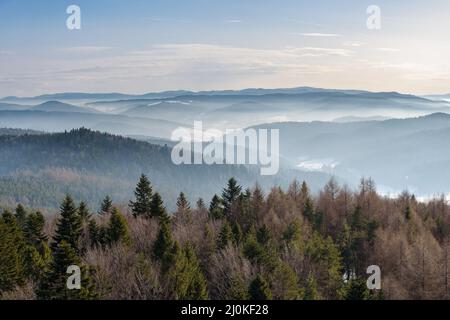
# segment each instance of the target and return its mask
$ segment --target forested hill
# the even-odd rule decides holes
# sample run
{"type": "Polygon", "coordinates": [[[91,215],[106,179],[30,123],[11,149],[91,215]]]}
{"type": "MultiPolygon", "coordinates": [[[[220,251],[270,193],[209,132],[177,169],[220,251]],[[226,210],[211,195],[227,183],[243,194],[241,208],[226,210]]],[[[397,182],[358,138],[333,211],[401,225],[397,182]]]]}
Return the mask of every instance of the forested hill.
{"type": "Polygon", "coordinates": [[[272,177],[259,177],[259,169],[255,167],[229,166],[174,165],[170,159],[171,147],[155,145],[146,142],[83,129],[78,129],[63,133],[31,135],[8,135],[0,136],[0,205],[14,205],[20,202],[28,206],[44,208],[57,208],[60,200],[66,193],[70,193],[77,199],[85,199],[94,209],[106,195],[111,195],[116,202],[125,202],[133,196],[130,191],[137,178],[143,173],[147,174],[166,199],[169,208],[173,207],[178,192],[183,191],[193,200],[199,197],[208,198],[219,191],[230,176],[238,177],[243,186],[252,186],[257,182],[268,188],[277,185],[287,185],[294,177],[310,181],[314,187],[324,183],[328,178],[325,174],[281,171],[279,175],[272,177]]]}

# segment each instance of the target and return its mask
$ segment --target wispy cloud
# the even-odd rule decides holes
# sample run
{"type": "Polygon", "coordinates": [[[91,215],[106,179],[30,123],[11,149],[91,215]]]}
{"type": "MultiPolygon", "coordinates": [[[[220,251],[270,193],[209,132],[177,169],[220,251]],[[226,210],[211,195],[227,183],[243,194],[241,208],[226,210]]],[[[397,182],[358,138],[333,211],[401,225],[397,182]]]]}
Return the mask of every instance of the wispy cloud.
{"type": "Polygon", "coordinates": [[[112,49],[112,47],[94,46],[75,46],[77,47],[72,47],[58,48],[57,51],[65,53],[90,53],[103,52],[112,49]]]}
{"type": "Polygon", "coordinates": [[[225,20],[226,23],[241,23],[242,21],[243,20],[235,19],[228,19],[230,20],[225,20]]]}
{"type": "Polygon", "coordinates": [[[331,33],[319,33],[316,32],[312,33],[300,33],[299,35],[306,37],[339,37],[342,35],[331,33]]]}

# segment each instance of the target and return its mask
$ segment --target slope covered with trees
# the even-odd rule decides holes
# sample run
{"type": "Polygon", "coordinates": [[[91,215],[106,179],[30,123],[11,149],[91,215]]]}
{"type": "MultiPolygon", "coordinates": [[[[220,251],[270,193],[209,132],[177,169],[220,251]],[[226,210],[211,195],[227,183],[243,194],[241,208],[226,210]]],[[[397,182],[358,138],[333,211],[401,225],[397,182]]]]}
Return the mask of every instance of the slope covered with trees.
{"type": "Polygon", "coordinates": [[[287,186],[293,177],[315,182],[317,188],[328,179],[325,174],[296,171],[282,171],[275,177],[259,177],[259,168],[255,166],[250,167],[227,165],[174,165],[171,159],[171,148],[123,137],[93,131],[86,129],[79,129],[68,132],[52,134],[12,134],[0,135],[0,202],[6,205],[14,206],[18,203],[37,208],[58,208],[60,199],[68,192],[78,201],[85,201],[92,207],[97,207],[107,193],[117,201],[126,201],[132,194],[133,185],[142,172],[150,176],[164,198],[169,208],[175,208],[175,202],[178,192],[184,191],[189,198],[209,197],[220,190],[230,176],[238,176],[242,184],[252,186],[257,180],[266,189],[275,184],[287,186]]]}
{"type": "Polygon", "coordinates": [[[3,211],[0,220],[0,298],[5,299],[253,299],[440,299],[448,299],[448,237],[450,233],[449,207],[443,197],[425,204],[419,202],[407,191],[395,200],[378,196],[373,180],[362,180],[359,190],[353,191],[330,180],[317,196],[312,196],[307,184],[294,181],[288,189],[274,188],[266,194],[257,186],[246,190],[234,179],[230,179],[224,189],[207,204],[202,198],[192,205],[181,192],[178,197],[176,210],[168,212],[162,198],[147,176],[141,175],[130,204],[115,206],[110,198],[106,198],[99,213],[92,213],[84,203],[76,204],[68,194],[62,201],[58,215],[46,219],[37,211],[18,206],[14,212],[3,211]],[[369,291],[366,286],[366,268],[377,264],[381,269],[381,290],[369,291]],[[66,285],[68,265],[78,265],[81,271],[81,290],[69,290],[66,285]]]}

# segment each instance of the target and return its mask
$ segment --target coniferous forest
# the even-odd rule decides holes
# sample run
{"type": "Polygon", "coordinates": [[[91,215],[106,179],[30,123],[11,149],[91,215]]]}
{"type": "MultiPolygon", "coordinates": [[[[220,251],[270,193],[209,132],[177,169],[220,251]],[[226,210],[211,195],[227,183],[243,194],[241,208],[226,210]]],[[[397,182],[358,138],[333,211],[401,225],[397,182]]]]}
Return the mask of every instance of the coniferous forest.
{"type": "Polygon", "coordinates": [[[190,300],[219,299],[232,300],[293,300],[448,299],[448,238],[450,231],[449,207],[443,197],[424,203],[417,201],[414,195],[406,192],[394,199],[380,196],[372,179],[363,179],[358,190],[350,190],[331,179],[318,194],[311,194],[307,184],[294,181],[287,190],[276,187],[265,194],[259,186],[245,190],[232,177],[221,193],[208,200],[201,199],[191,204],[183,193],[179,194],[175,212],[168,211],[162,198],[147,176],[142,175],[136,186],[133,199],[127,204],[115,203],[111,197],[105,196],[100,209],[94,213],[84,202],[76,203],[70,195],[61,200],[59,213],[47,216],[19,204],[14,210],[3,210],[0,220],[0,299],[134,299],[143,300],[175,299],[190,300]],[[366,270],[372,264],[381,268],[381,290],[368,290],[366,283],[368,276],[366,270]],[[67,267],[77,265],[81,272],[80,289],[69,289],[67,267]]]}

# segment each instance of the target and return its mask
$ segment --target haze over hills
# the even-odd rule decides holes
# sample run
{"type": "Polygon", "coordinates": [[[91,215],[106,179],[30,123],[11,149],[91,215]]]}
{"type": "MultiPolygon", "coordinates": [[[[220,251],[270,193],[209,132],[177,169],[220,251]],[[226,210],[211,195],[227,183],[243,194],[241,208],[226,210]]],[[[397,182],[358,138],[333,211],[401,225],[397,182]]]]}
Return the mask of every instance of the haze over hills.
{"type": "Polygon", "coordinates": [[[450,142],[448,138],[450,134],[450,115],[442,113],[436,113],[430,115],[416,118],[344,123],[318,122],[304,123],[275,123],[259,125],[258,128],[278,128],[280,132],[280,152],[282,156],[301,169],[329,173],[340,177],[355,185],[362,176],[374,178],[384,192],[398,193],[406,188],[420,195],[430,195],[436,193],[450,193],[450,142]]]}
{"type": "MultiPolygon", "coordinates": [[[[351,184],[355,184],[363,176],[372,176],[385,192],[398,192],[407,187],[421,195],[450,192],[450,177],[447,173],[450,159],[447,137],[450,132],[450,104],[442,99],[423,97],[393,92],[372,92],[357,90],[337,90],[300,87],[289,89],[254,89],[193,92],[184,90],[134,95],[115,93],[103,94],[65,93],[26,98],[8,97],[0,101],[0,127],[31,129],[40,132],[63,132],[82,127],[118,135],[128,136],[157,145],[171,147],[177,142],[169,141],[174,130],[180,127],[192,128],[194,121],[203,121],[204,130],[214,128],[222,130],[253,127],[280,129],[280,147],[284,170],[294,170],[301,175],[307,172],[318,174],[321,178],[333,175],[351,184]]],[[[113,166],[121,169],[123,163],[113,166]]]]}
{"type": "Polygon", "coordinates": [[[245,187],[252,187],[258,182],[266,191],[276,185],[286,187],[294,178],[309,181],[315,191],[330,178],[327,174],[319,173],[303,172],[299,170],[283,169],[275,176],[260,177],[258,166],[219,165],[176,165],[171,162],[171,147],[158,145],[123,137],[91,131],[87,129],[78,129],[66,133],[44,134],[18,130],[14,131],[10,130],[4,135],[0,134],[0,203],[12,205],[19,202],[37,208],[58,208],[60,199],[68,192],[76,198],[88,201],[95,209],[106,195],[111,195],[116,202],[125,203],[132,198],[131,191],[141,173],[147,174],[166,200],[166,204],[170,209],[174,208],[178,192],[183,191],[194,202],[201,196],[208,202],[215,193],[220,193],[223,186],[229,178],[235,176],[245,187]]]}

